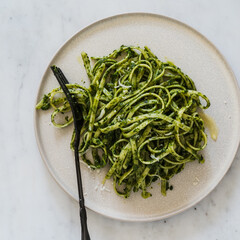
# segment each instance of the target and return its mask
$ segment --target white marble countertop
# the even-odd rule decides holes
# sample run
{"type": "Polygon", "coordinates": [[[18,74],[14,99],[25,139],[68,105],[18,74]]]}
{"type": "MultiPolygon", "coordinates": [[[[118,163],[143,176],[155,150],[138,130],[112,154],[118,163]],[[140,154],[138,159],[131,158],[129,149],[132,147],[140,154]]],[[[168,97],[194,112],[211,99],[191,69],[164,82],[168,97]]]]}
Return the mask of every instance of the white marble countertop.
{"type": "MultiPolygon", "coordinates": [[[[240,51],[240,33],[239,29],[240,17],[240,0],[198,0],[194,1],[186,0],[171,1],[167,0],[113,0],[87,0],[32,1],[24,0],[0,0],[0,62],[1,85],[0,151],[0,239],[5,240],[72,239],[80,239],[80,232],[78,210],[78,204],[69,197],[56,183],[50,175],[40,156],[34,136],[33,117],[34,106],[37,90],[42,76],[47,65],[56,51],[65,41],[82,28],[100,19],[117,14],[129,12],[147,12],[160,14],[177,19],[193,27],[207,37],[222,53],[232,68],[240,85],[239,55],[240,51]]],[[[240,239],[240,152],[239,149],[231,168],[215,190],[198,204],[183,213],[165,220],[146,223],[130,223],[109,219],[88,210],[88,222],[92,240],[116,240],[171,239],[200,240],[204,239],[219,240],[229,239],[234,240],[240,239]]]]}

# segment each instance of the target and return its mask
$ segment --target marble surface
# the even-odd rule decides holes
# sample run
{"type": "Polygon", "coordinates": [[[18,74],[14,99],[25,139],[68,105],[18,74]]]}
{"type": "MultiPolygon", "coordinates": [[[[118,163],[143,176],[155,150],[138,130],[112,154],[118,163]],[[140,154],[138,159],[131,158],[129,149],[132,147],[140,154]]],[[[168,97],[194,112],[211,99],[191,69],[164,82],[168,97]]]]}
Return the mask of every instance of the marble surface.
{"type": "MultiPolygon", "coordinates": [[[[44,165],[39,153],[34,136],[33,117],[34,106],[37,90],[42,76],[48,63],[54,54],[64,42],[80,29],[100,19],[117,14],[129,12],[147,12],[160,14],[177,19],[193,27],[207,37],[220,51],[225,57],[240,83],[239,55],[240,51],[240,33],[239,29],[240,15],[240,0],[197,0],[193,1],[187,0],[170,1],[166,0],[113,0],[90,0],[86,1],[78,0],[38,1],[18,0],[0,0],[0,61],[1,91],[0,98],[1,102],[0,135],[0,240],[71,239],[80,239],[80,232],[78,210],[78,204],[69,197],[55,182],[44,165]]],[[[88,210],[88,222],[92,240],[116,240],[173,239],[200,240],[204,239],[219,240],[229,239],[234,240],[240,239],[240,208],[239,204],[240,196],[240,150],[238,150],[235,160],[226,175],[216,188],[204,199],[200,203],[179,215],[160,221],[144,223],[131,223],[114,220],[104,217],[88,210]]]]}

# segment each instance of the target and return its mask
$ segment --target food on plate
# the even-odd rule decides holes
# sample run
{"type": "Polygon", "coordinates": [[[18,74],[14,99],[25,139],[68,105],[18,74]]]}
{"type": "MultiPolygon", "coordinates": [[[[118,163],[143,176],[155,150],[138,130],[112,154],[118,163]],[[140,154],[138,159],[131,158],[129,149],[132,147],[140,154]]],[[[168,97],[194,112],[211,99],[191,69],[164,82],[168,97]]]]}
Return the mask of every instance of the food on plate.
{"type": "MultiPolygon", "coordinates": [[[[143,198],[148,198],[151,194],[148,189],[154,181],[161,180],[161,195],[166,195],[167,190],[173,188],[168,181],[176,174],[182,171],[187,163],[196,160],[200,163],[204,163],[204,159],[200,152],[207,146],[207,138],[204,128],[204,122],[198,112],[198,108],[205,109],[210,106],[210,101],[206,96],[197,90],[192,79],[171,62],[163,62],[157,58],[153,52],[147,47],[142,48],[133,46],[122,46],[107,56],[101,57],[93,57],[93,67],[88,56],[85,52],[81,54],[90,83],[89,89],[78,84],[66,84],[69,90],[76,100],[82,111],[84,121],[81,132],[82,139],[79,148],[79,153],[83,161],[93,169],[97,169],[105,167],[109,168],[104,180],[112,178],[116,193],[126,198],[133,192],[141,190],[143,198]]],[[[72,123],[71,108],[61,88],[55,88],[41,99],[35,108],[46,110],[52,107],[51,122],[58,128],[66,127],[72,123]],[[59,115],[64,117],[62,123],[56,120],[59,115]]],[[[74,132],[70,146],[73,148],[74,132]]]]}

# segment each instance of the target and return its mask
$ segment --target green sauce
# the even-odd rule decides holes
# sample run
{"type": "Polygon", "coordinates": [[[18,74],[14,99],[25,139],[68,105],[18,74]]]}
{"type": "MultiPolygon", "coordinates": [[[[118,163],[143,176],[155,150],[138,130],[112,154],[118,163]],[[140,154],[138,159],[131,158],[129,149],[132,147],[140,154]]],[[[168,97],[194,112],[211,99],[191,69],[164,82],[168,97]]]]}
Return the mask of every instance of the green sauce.
{"type": "MultiPolygon", "coordinates": [[[[205,158],[198,152],[206,147],[207,139],[204,129],[203,120],[196,110],[200,108],[205,109],[209,107],[210,103],[207,97],[196,90],[195,84],[190,77],[185,74],[171,62],[162,62],[147,48],[122,46],[107,56],[91,58],[95,61],[93,67],[86,52],[81,54],[86,71],[91,83],[89,88],[85,88],[77,84],[66,85],[83,110],[84,124],[82,130],[82,141],[79,147],[79,153],[84,161],[93,169],[101,168],[107,165],[109,169],[104,180],[112,178],[114,183],[114,188],[117,194],[126,198],[133,192],[141,191],[144,198],[152,196],[148,189],[152,183],[160,178],[161,186],[161,194],[166,195],[167,190],[174,188],[169,185],[169,180],[176,174],[183,170],[186,164],[196,160],[203,164],[205,158]],[[92,149],[93,161],[87,158],[86,153],[87,149],[92,149]],[[206,106],[201,105],[200,98],[206,101],[206,106]]],[[[72,123],[72,118],[65,117],[66,122],[60,125],[54,121],[57,114],[70,112],[70,107],[60,88],[55,88],[38,103],[37,108],[47,109],[51,106],[54,110],[50,119],[56,127],[65,127],[72,123]],[[59,93],[61,97],[57,97],[59,93]]],[[[75,134],[73,133],[71,147],[74,140],[75,134]]]]}

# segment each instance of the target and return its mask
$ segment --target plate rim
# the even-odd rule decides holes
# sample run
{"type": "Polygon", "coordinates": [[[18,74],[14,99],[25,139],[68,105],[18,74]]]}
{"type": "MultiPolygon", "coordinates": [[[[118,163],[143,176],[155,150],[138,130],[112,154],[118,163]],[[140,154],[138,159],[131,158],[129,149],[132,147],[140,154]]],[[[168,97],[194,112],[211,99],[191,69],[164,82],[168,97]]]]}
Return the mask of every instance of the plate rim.
{"type": "MultiPolygon", "coordinates": [[[[56,176],[52,168],[49,164],[44,154],[38,137],[37,128],[37,116],[36,118],[37,111],[35,107],[40,95],[40,88],[43,81],[51,64],[62,49],[65,46],[70,42],[78,35],[83,33],[89,29],[104,22],[109,21],[113,19],[125,17],[146,16],[163,19],[184,27],[195,33],[195,34],[203,39],[211,48],[215,50],[217,55],[221,58],[227,69],[231,75],[233,83],[236,87],[237,91],[237,101],[240,108],[240,92],[238,83],[235,75],[232,69],[223,55],[213,43],[206,37],[201,33],[192,27],[185,23],[174,18],[159,14],[144,12],[128,12],[130,13],[125,13],[113,15],[103,18],[92,23],[82,28],[61,44],[59,48],[55,52],[47,65],[39,83],[35,100],[34,105],[34,115],[33,113],[35,139],[37,144],[40,155],[51,176],[56,182],[59,187],[67,193],[68,196],[75,201],[79,201],[61,184],[61,180],[56,176]]],[[[168,218],[183,212],[192,207],[201,201],[213,191],[222,180],[228,171],[232,164],[234,160],[240,144],[240,125],[238,128],[238,141],[235,142],[233,150],[231,153],[231,161],[228,162],[228,164],[219,180],[214,183],[209,189],[209,190],[198,199],[187,205],[186,206],[171,212],[159,216],[149,217],[144,216],[142,217],[135,217],[131,218],[112,215],[107,214],[103,211],[98,211],[87,206],[88,210],[90,210],[99,214],[106,217],[117,220],[131,222],[149,222],[156,221],[168,218]]],[[[238,110],[238,116],[240,119],[240,113],[238,110]]]]}

